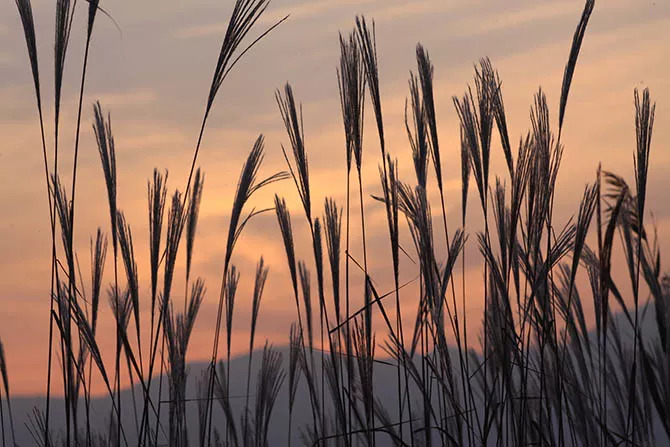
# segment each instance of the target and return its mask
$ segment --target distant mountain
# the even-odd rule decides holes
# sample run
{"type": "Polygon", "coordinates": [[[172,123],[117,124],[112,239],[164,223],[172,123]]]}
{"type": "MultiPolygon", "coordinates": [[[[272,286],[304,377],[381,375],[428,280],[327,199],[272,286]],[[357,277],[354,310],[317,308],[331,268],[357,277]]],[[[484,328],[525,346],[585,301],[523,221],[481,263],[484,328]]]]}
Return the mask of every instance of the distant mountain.
{"type": "MultiPolygon", "coordinates": [[[[272,446],[288,446],[288,424],[289,420],[288,383],[289,351],[287,347],[278,348],[282,355],[283,366],[287,374],[274,408],[269,429],[269,438],[272,446]]],[[[384,406],[393,420],[397,420],[397,394],[396,367],[381,361],[375,363],[375,374],[374,379],[375,395],[384,406]]],[[[32,397],[16,397],[12,399],[18,446],[35,446],[35,442],[29,432],[29,418],[35,407],[44,409],[45,401],[43,395],[32,397]]],[[[231,359],[230,367],[231,399],[239,428],[239,422],[245,402],[248,355],[241,355],[231,359]]],[[[196,384],[208,367],[207,363],[193,363],[189,365],[189,372],[186,395],[188,399],[195,399],[187,403],[187,414],[190,440],[193,445],[197,445],[198,431],[198,414],[196,384]]],[[[305,378],[301,376],[294,407],[291,440],[293,445],[302,445],[301,431],[313,421],[305,378]]],[[[94,431],[103,432],[107,431],[110,418],[111,402],[108,397],[98,397],[91,400],[91,412],[94,431]]],[[[122,418],[126,435],[130,445],[134,445],[136,437],[135,416],[133,406],[133,390],[125,388],[122,392],[122,418]]],[[[645,314],[641,313],[641,330],[643,338],[648,339],[656,336],[654,307],[650,305],[645,314]]],[[[65,416],[62,398],[53,398],[51,405],[51,427],[62,427],[65,423],[65,416]]],[[[251,383],[249,403],[252,412],[255,405],[255,384],[262,357],[262,349],[253,353],[251,383]]],[[[167,387],[167,380],[164,375],[160,402],[161,419],[167,431],[168,392],[167,387]]],[[[623,339],[632,339],[632,331],[623,315],[617,314],[613,319],[620,325],[623,339]]],[[[219,405],[215,402],[214,422],[220,433],[224,431],[225,421],[219,405]]],[[[321,352],[314,351],[315,376],[320,388],[321,378],[321,352]]],[[[142,390],[137,384],[134,389],[138,412],[141,411],[142,390]]],[[[159,377],[154,377],[152,386],[154,403],[158,402],[157,393],[159,377]]],[[[326,384],[325,399],[328,406],[330,402],[328,389],[326,384]]],[[[454,360],[458,359],[456,350],[452,350],[454,360]]],[[[80,403],[82,417],[84,402],[80,403]]],[[[412,395],[418,396],[415,389],[412,395]]]]}
{"type": "MultiPolygon", "coordinates": [[[[29,418],[35,407],[44,409],[45,399],[42,395],[32,397],[14,397],[12,402],[15,419],[17,442],[21,447],[36,445],[29,431],[29,418]]],[[[288,424],[289,418],[288,379],[287,375],[276,402],[269,429],[269,437],[272,446],[281,446],[288,445],[288,424]]],[[[231,399],[238,423],[244,409],[247,378],[248,355],[242,355],[231,359],[230,366],[231,399]]],[[[387,364],[375,362],[375,394],[393,415],[397,406],[396,383],[396,368],[387,364]]],[[[293,411],[292,436],[292,445],[302,445],[301,432],[312,419],[309,400],[309,394],[305,379],[301,376],[293,411]]],[[[95,397],[91,401],[92,430],[106,433],[110,419],[111,401],[108,397],[95,397]]],[[[133,406],[133,389],[124,389],[121,404],[123,425],[130,445],[134,445],[136,437],[135,418],[133,406]]],[[[196,399],[196,384],[208,367],[208,363],[193,363],[189,365],[189,372],[186,395],[188,399],[196,399]]],[[[198,429],[198,403],[194,400],[187,403],[187,413],[189,434],[192,444],[197,445],[198,429]]],[[[50,426],[56,428],[65,426],[65,415],[62,398],[52,398],[51,403],[50,426]]],[[[254,352],[252,359],[252,372],[249,404],[252,413],[255,405],[255,383],[262,356],[262,349],[254,352]]],[[[168,395],[167,379],[164,375],[161,396],[161,419],[167,428],[168,395]]],[[[215,402],[214,422],[221,434],[225,428],[225,420],[219,405],[215,402]]],[[[314,351],[314,360],[316,372],[315,376],[320,388],[321,378],[321,352],[314,351]]],[[[288,375],[289,358],[288,347],[277,349],[282,353],[283,367],[288,375]]],[[[136,385],[134,389],[138,412],[142,411],[141,405],[142,393],[140,385],[136,385]]],[[[158,402],[157,393],[159,377],[154,377],[152,386],[154,403],[158,402]]],[[[83,422],[83,409],[84,403],[82,398],[80,405],[83,422]]],[[[329,402],[326,384],[325,399],[329,402]]]]}

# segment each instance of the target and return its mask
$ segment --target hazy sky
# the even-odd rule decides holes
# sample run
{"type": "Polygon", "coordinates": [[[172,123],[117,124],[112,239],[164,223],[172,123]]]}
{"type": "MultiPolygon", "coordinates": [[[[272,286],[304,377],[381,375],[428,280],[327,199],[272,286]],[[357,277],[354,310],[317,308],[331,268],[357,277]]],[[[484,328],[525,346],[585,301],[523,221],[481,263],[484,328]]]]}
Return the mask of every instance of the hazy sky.
{"type": "MultiPolygon", "coordinates": [[[[274,99],[274,90],[290,80],[302,105],[315,205],[319,213],[326,194],[344,203],[346,173],[344,143],[335,72],[339,54],[338,31],[349,32],[358,13],[376,20],[383,106],[390,152],[399,159],[402,179],[413,179],[403,118],[409,71],[415,69],[414,48],[419,41],[428,49],[435,66],[436,97],[450,226],[457,227],[460,207],[458,124],[451,97],[462,93],[472,78],[474,62],[488,55],[501,76],[511,138],[514,142],[529,129],[528,110],[539,85],[546,92],[555,125],[564,64],[583,5],[581,0],[544,1],[366,0],[273,0],[260,28],[289,13],[292,17],[249,54],[226,81],[210,118],[199,160],[206,177],[192,276],[206,279],[208,291],[191,344],[191,359],[206,359],[210,353],[229,212],[241,165],[259,132],[267,137],[263,175],[286,169],[279,145],[288,143],[274,99]]],[[[101,168],[90,124],[92,102],[97,99],[111,112],[117,149],[119,204],[132,226],[144,295],[149,288],[146,183],[154,167],[169,170],[168,188],[183,190],[211,77],[232,1],[212,0],[156,0],[105,2],[100,3],[115,18],[121,32],[105,17],[99,16],[94,33],[85,101],[77,197],[76,243],[86,288],[90,289],[89,239],[100,225],[108,234],[108,212],[101,168]]],[[[669,72],[670,4],[648,0],[611,0],[598,2],[587,31],[569,99],[563,137],[565,150],[556,203],[557,221],[563,224],[576,210],[585,184],[593,180],[598,163],[631,179],[634,144],[633,89],[648,87],[658,104],[651,158],[648,209],[654,212],[663,248],[670,249],[669,146],[670,87],[669,72]]],[[[0,3],[0,255],[0,338],[4,342],[14,393],[36,393],[44,390],[48,327],[50,248],[48,217],[38,126],[24,40],[14,2],[0,3]]],[[[271,268],[259,322],[258,343],[267,337],[277,344],[285,343],[295,310],[275,217],[270,213],[250,223],[233,258],[242,275],[236,310],[234,340],[236,352],[246,347],[254,266],[262,253],[271,268]]],[[[85,23],[82,3],[72,32],[63,98],[61,169],[69,174],[85,23]]],[[[35,0],[34,4],[49,136],[52,126],[53,1],[35,0]]],[[[388,246],[381,206],[368,199],[366,205],[371,272],[381,291],[392,287],[388,270],[388,246]]],[[[286,197],[292,211],[300,258],[310,260],[304,224],[293,182],[283,182],[258,195],[252,205],[268,208],[275,192],[286,197]]],[[[377,167],[380,161],[376,133],[369,120],[365,132],[364,177],[366,195],[379,193],[377,167]]],[[[468,301],[473,338],[481,317],[480,266],[473,235],[469,248],[471,294],[468,301]]],[[[113,352],[115,326],[105,301],[100,328],[102,351],[113,352]]],[[[496,138],[492,172],[504,175],[501,152],[496,138]]],[[[410,280],[416,273],[407,261],[401,279],[410,280]]],[[[413,316],[417,300],[408,295],[405,308],[413,316]]],[[[183,290],[183,268],[179,271],[176,290],[183,290]]],[[[106,268],[108,283],[113,261],[109,255],[106,268]]],[[[355,247],[359,238],[358,229],[352,232],[355,247]]]]}

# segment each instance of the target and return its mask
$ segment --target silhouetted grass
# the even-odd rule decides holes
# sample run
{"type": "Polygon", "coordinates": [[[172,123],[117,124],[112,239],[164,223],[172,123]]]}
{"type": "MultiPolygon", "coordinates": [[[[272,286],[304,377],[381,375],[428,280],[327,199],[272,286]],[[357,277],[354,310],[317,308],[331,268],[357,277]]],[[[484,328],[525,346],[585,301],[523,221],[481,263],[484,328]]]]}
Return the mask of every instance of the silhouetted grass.
{"type": "MultiPolygon", "coordinates": [[[[387,152],[374,21],[357,16],[353,33],[339,36],[340,56],[337,75],[345,141],[346,210],[329,197],[320,210],[310,182],[308,143],[304,134],[303,110],[288,82],[275,96],[291,149],[281,147],[288,171],[260,178],[265,149],[264,137],[259,135],[243,165],[231,205],[210,361],[197,385],[198,444],[266,447],[280,441],[270,439],[269,428],[284,381],[288,389],[288,445],[299,432],[306,445],[488,446],[517,445],[653,445],[670,440],[670,278],[663,273],[655,229],[644,226],[655,108],[648,90],[634,92],[636,145],[633,155],[634,187],[621,176],[598,169],[594,183],[586,185],[573,217],[562,227],[556,226],[554,197],[564,149],[561,139],[568,96],[594,1],[587,0],[573,39],[562,82],[557,127],[551,126],[550,106],[542,88],[538,90],[530,110],[530,124],[513,153],[499,74],[487,57],[475,66],[473,84],[453,100],[460,126],[460,148],[440,145],[433,65],[425,47],[416,46],[417,72],[410,74],[405,120],[415,179],[400,179],[397,160],[387,152]],[[242,277],[234,263],[234,250],[247,223],[258,214],[273,210],[276,215],[296,310],[296,322],[291,325],[287,366],[280,352],[266,341],[256,374],[252,361],[268,271],[262,256],[257,266],[251,298],[237,293],[242,277]],[[240,415],[231,395],[232,330],[240,300],[251,300],[246,388],[240,415]],[[378,261],[367,248],[366,203],[384,204],[393,276],[373,278],[368,263],[378,261]],[[298,234],[285,200],[275,194],[273,209],[248,208],[255,191],[292,177],[310,233],[298,234]],[[380,148],[380,194],[364,191],[363,127],[367,90],[372,105],[380,148]],[[460,157],[460,212],[455,231],[449,228],[442,164],[460,157]],[[484,292],[476,297],[466,279],[466,244],[475,242],[484,292]],[[295,428],[294,412],[300,380],[304,383],[312,417],[295,428]],[[350,220],[351,166],[356,168],[361,221],[350,220]],[[644,334],[640,327],[647,305],[655,309],[655,334],[644,334]],[[491,171],[491,158],[499,143],[507,170],[501,175],[491,171]],[[467,315],[466,304],[474,298],[484,298],[484,315],[467,315]],[[620,248],[628,276],[613,277],[613,261],[620,248]],[[467,337],[468,325],[482,323],[478,350],[467,337]],[[351,233],[360,225],[362,260],[355,259],[351,233]],[[298,258],[298,247],[306,243],[313,249],[313,262],[298,258]],[[351,267],[363,273],[362,289],[351,287],[351,267]],[[440,217],[432,214],[433,180],[439,194],[440,217]],[[393,383],[376,385],[386,368],[394,369],[393,383]],[[467,207],[471,176],[480,201],[467,207]],[[372,325],[376,312],[382,318],[384,335],[372,325]],[[412,281],[418,285],[414,292],[400,291],[412,281]],[[411,246],[401,246],[402,234],[408,234],[411,246]],[[413,322],[412,333],[405,339],[406,322],[413,322]],[[401,285],[401,274],[417,278],[401,285]],[[586,305],[594,307],[593,319],[585,314],[586,305]],[[323,237],[330,275],[325,271],[323,237]],[[408,306],[416,307],[416,315],[406,315],[408,306]],[[457,292],[460,259],[460,301],[457,292]],[[391,291],[379,293],[382,282],[391,291]],[[378,346],[390,359],[382,360],[378,346]]],[[[35,409],[26,426],[38,445],[187,445],[196,439],[187,422],[188,347],[206,287],[201,279],[191,280],[204,173],[195,166],[208,117],[226,77],[242,56],[284,18],[247,45],[243,42],[268,7],[270,0],[236,0],[217,60],[186,186],[168,196],[167,175],[155,169],[148,183],[150,292],[143,291],[132,230],[117,199],[116,151],[110,116],[97,101],[93,109],[93,126],[106,189],[114,267],[113,279],[104,276],[108,242],[101,227],[91,241],[91,295],[85,291],[74,244],[76,175],[81,114],[90,41],[100,2],[89,0],[70,197],[57,171],[62,88],[76,2],[56,1],[53,165],[46,147],[35,29],[30,1],[16,0],[24,33],[36,95],[52,233],[49,357],[46,410],[35,409]],[[100,352],[100,295],[106,291],[115,325],[116,348],[113,366],[105,363],[100,352]],[[107,430],[97,434],[90,404],[94,374],[103,380],[112,403],[107,430]],[[65,426],[54,428],[49,420],[52,369],[63,377],[65,426]],[[173,285],[181,256],[185,259],[183,312],[173,285]],[[121,407],[121,376],[130,379],[133,405],[121,407]],[[151,306],[148,317],[140,311],[148,293],[151,306]],[[165,372],[168,400],[160,401],[165,372]],[[149,324],[149,340],[143,340],[142,325],[149,324]],[[77,411],[83,398],[85,412],[77,411]],[[179,253],[185,235],[185,253],[179,253]]],[[[3,446],[15,440],[7,363],[0,343],[0,426],[3,446]]]]}

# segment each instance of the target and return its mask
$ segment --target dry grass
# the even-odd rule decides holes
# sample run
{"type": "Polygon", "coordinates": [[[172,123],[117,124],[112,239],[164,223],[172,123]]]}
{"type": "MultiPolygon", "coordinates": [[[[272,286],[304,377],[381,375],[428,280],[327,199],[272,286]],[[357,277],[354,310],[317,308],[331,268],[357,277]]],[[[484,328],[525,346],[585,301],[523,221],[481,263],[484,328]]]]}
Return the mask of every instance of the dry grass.
{"type": "MultiPolygon", "coordinates": [[[[670,303],[670,279],[663,275],[655,229],[646,225],[647,191],[655,110],[649,91],[634,94],[637,144],[633,153],[634,186],[629,186],[621,176],[598,169],[594,182],[586,186],[573,218],[561,229],[554,223],[556,184],[564,149],[561,138],[569,92],[594,1],[587,0],[571,46],[563,78],[557,128],[552,127],[547,98],[540,88],[531,107],[529,128],[513,153],[499,75],[488,58],[481,59],[464,94],[453,99],[460,125],[461,208],[456,230],[449,231],[442,171],[448,148],[440,144],[433,82],[435,69],[424,46],[416,46],[417,72],[411,73],[404,117],[416,178],[400,180],[397,160],[387,153],[374,22],[357,16],[353,33],[339,36],[338,88],[345,137],[346,203],[343,208],[329,197],[321,210],[311,193],[308,144],[304,136],[303,110],[289,83],[275,97],[291,148],[282,148],[288,171],[260,177],[266,145],[262,135],[256,139],[241,170],[230,213],[210,362],[197,384],[198,436],[187,422],[188,345],[206,289],[202,279],[191,280],[204,173],[196,164],[208,117],[230,70],[250,48],[285,19],[275,23],[248,44],[246,39],[270,4],[270,0],[236,0],[219,53],[186,185],[168,196],[167,175],[155,169],[148,183],[150,293],[140,283],[132,230],[117,200],[116,151],[110,116],[98,102],[93,106],[93,126],[106,187],[109,227],[91,238],[91,285],[87,297],[74,246],[76,165],[87,59],[97,13],[102,11],[97,0],[89,2],[71,190],[58,175],[58,130],[66,59],[76,2],[56,1],[54,128],[53,151],[48,151],[44,132],[39,62],[30,0],[16,0],[26,42],[37,101],[52,234],[49,361],[46,408],[32,414],[28,427],[38,445],[189,445],[270,446],[270,425],[285,381],[288,395],[288,445],[299,432],[307,445],[487,446],[492,445],[649,445],[670,440],[670,303]],[[288,365],[284,366],[281,352],[266,342],[256,375],[251,364],[268,271],[262,256],[256,268],[251,298],[237,293],[242,278],[233,259],[243,229],[253,217],[268,210],[276,214],[297,314],[289,335],[288,365]],[[367,249],[365,214],[367,201],[384,204],[393,268],[389,293],[378,293],[380,278],[373,278],[368,264],[377,261],[367,249]],[[231,349],[237,302],[251,300],[245,402],[239,415],[231,393],[231,349]],[[290,177],[295,185],[310,232],[295,234],[286,200],[275,195],[273,209],[249,209],[250,198],[260,189],[290,177]],[[363,125],[367,92],[371,101],[380,149],[380,194],[370,197],[364,189],[363,125]],[[467,241],[478,245],[485,305],[483,315],[466,315],[465,306],[472,295],[465,279],[467,241]],[[101,293],[106,290],[117,330],[114,365],[105,363],[98,346],[101,293]],[[97,375],[105,382],[112,406],[107,431],[95,433],[90,388],[97,375]],[[54,428],[49,416],[52,368],[63,379],[65,426],[54,428]],[[294,413],[300,381],[304,380],[311,418],[295,426],[294,413]],[[352,166],[356,169],[361,222],[350,221],[352,166]],[[121,401],[121,376],[128,377],[142,394],[130,404],[121,401]],[[655,312],[655,334],[641,331],[647,292],[655,312]],[[173,285],[181,257],[185,259],[183,312],[173,285]],[[629,277],[613,277],[612,266],[615,250],[621,249],[629,277]],[[492,173],[490,160],[499,143],[506,166],[504,174],[492,173]],[[483,322],[478,349],[467,338],[468,326],[483,322]],[[360,227],[362,259],[354,259],[351,233],[360,227]],[[479,211],[467,213],[470,183],[476,185],[479,211]],[[400,274],[416,277],[418,293],[404,292],[400,274]],[[111,233],[114,272],[105,274],[108,243],[104,232],[111,233]],[[439,193],[440,216],[435,217],[431,200],[433,179],[439,193]],[[361,270],[364,280],[360,290],[351,284],[351,268],[361,270]],[[313,260],[297,259],[303,243],[313,248],[313,260]],[[371,321],[378,311],[386,333],[375,332],[371,321]],[[375,381],[390,369],[393,382],[381,388],[375,381]],[[401,302],[416,306],[415,316],[401,311],[401,302]],[[169,400],[159,401],[165,375],[169,400]],[[144,300],[150,300],[150,316],[140,313],[144,300]],[[482,218],[483,230],[469,235],[477,220],[482,218]],[[134,427],[124,423],[123,414],[133,414],[134,427]],[[403,329],[407,321],[415,323],[406,339],[403,329]],[[584,312],[587,303],[596,309],[592,319],[584,312]],[[142,325],[149,325],[149,340],[143,340],[142,325]],[[402,234],[408,234],[411,246],[401,246],[402,234]],[[417,263],[401,263],[401,253],[417,263]],[[382,361],[378,344],[390,357],[382,361]],[[459,263],[461,296],[457,297],[459,263]]],[[[0,343],[0,424],[3,446],[14,437],[8,370],[0,343]]]]}

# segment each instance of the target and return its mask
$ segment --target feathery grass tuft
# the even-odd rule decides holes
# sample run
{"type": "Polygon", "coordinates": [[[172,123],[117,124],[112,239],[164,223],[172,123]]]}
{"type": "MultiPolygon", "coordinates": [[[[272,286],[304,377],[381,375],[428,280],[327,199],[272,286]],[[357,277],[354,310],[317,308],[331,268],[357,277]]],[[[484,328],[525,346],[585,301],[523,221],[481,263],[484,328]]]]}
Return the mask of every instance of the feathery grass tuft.
{"type": "Polygon", "coordinates": [[[187,248],[186,269],[186,279],[187,283],[190,276],[191,266],[195,236],[199,213],[200,205],[204,183],[204,174],[202,174],[200,169],[198,168],[195,175],[194,186],[192,190],[190,199],[188,203],[188,208],[186,222],[186,244],[187,248]]]}
{"type": "Polygon", "coordinates": [[[99,300],[102,287],[102,282],[107,249],[107,239],[98,227],[95,243],[95,246],[91,240],[92,276],[91,307],[91,323],[93,335],[95,334],[97,325],[98,316],[99,300]]]}
{"type": "Polygon", "coordinates": [[[365,67],[362,60],[361,53],[356,35],[352,32],[346,40],[340,33],[340,61],[337,73],[341,107],[346,139],[347,167],[351,169],[352,156],[355,161],[357,170],[361,170],[362,156],[363,124],[365,87],[365,67]]]}
{"type": "Polygon", "coordinates": [[[244,207],[253,194],[260,189],[275,182],[288,178],[287,172],[279,172],[259,181],[257,178],[259,170],[264,158],[264,138],[261,134],[256,140],[252,149],[243,166],[238,182],[231,213],[226,248],[226,257],[224,263],[224,271],[226,271],[231,258],[236,243],[241,233],[245,226],[252,217],[267,210],[256,211],[254,208],[246,217],[242,218],[244,207]]]}
{"type": "Polygon", "coordinates": [[[331,285],[333,293],[334,306],[337,325],[339,326],[341,322],[340,278],[340,253],[341,241],[342,211],[337,206],[336,202],[331,198],[327,198],[325,202],[325,218],[324,216],[326,243],[331,273],[331,285]]]}
{"type": "Polygon", "coordinates": [[[434,67],[429,57],[428,53],[422,45],[418,44],[416,50],[416,54],[418,66],[418,76],[420,80],[422,99],[428,133],[430,140],[430,146],[433,164],[438,187],[441,191],[443,188],[441,160],[437,127],[437,121],[435,107],[433,81],[434,67]]]}
{"type": "Polygon", "coordinates": [[[103,114],[102,107],[98,101],[94,105],[94,121],[93,128],[101,161],[107,191],[109,206],[113,246],[116,253],[117,241],[116,215],[117,211],[117,184],[116,157],[114,139],[112,132],[111,118],[108,112],[106,121],[103,114]]]}
{"type": "Polygon", "coordinates": [[[411,148],[415,171],[418,185],[425,190],[427,183],[427,174],[429,150],[428,149],[428,134],[426,126],[426,113],[423,101],[419,87],[419,81],[412,72],[409,83],[410,95],[410,99],[413,126],[410,128],[407,110],[407,100],[405,104],[405,125],[411,148]]]}
{"type": "Polygon", "coordinates": [[[63,79],[65,67],[65,62],[74,15],[76,4],[76,0],[57,0],[56,5],[56,16],[55,20],[56,24],[55,32],[54,55],[55,87],[54,91],[55,101],[55,110],[56,126],[58,127],[60,111],[63,79]]]}
{"type": "Polygon", "coordinates": [[[175,191],[172,197],[172,202],[171,207],[168,213],[166,241],[164,268],[163,302],[170,302],[172,287],[177,256],[181,238],[182,231],[184,224],[184,219],[182,195],[179,191],[175,191]]]}
{"type": "Polygon", "coordinates": [[[235,303],[235,299],[240,277],[240,275],[235,266],[231,265],[226,283],[225,295],[225,312],[226,328],[227,358],[230,358],[232,339],[232,331],[235,303]]]}
{"type": "Polygon", "coordinates": [[[370,97],[372,102],[379,136],[381,153],[383,158],[386,158],[385,139],[381,99],[379,75],[379,67],[377,54],[376,41],[375,22],[372,20],[372,31],[368,26],[366,19],[362,15],[355,18],[358,43],[362,57],[367,84],[369,87],[370,97]]]}
{"type": "Polygon", "coordinates": [[[30,0],[15,0],[16,6],[17,6],[23,29],[31,68],[38,107],[41,115],[41,94],[38,57],[36,39],[34,17],[30,0]]]}
{"type": "Polygon", "coordinates": [[[561,91],[561,95],[559,111],[559,136],[562,129],[565,113],[570,86],[572,81],[582,43],[590,17],[595,5],[595,0],[586,0],[580,21],[574,34],[568,61],[565,68],[564,73],[561,91]]]}
{"type": "Polygon", "coordinates": [[[216,65],[208,97],[207,105],[206,109],[208,113],[220,88],[227,76],[243,55],[271,31],[288,18],[288,15],[273,25],[263,33],[242,51],[238,52],[238,49],[245,38],[264,13],[270,3],[270,0],[236,0],[223,40],[216,65]]]}
{"type": "Polygon", "coordinates": [[[256,396],[255,421],[255,445],[259,447],[263,447],[268,445],[268,431],[273,409],[281,388],[285,379],[285,373],[282,368],[282,354],[274,349],[266,342],[263,353],[260,370],[258,374],[256,396]]]}
{"type": "Polygon", "coordinates": [[[269,268],[265,266],[262,256],[257,265],[253,291],[251,324],[250,329],[250,341],[249,348],[250,356],[253,349],[255,332],[258,318],[260,311],[260,307],[264,289],[267,279],[269,268]]]}
{"type": "Polygon", "coordinates": [[[308,161],[305,148],[302,111],[302,105],[299,111],[296,105],[292,87],[287,83],[284,88],[284,96],[278,89],[275,94],[275,98],[277,103],[290,141],[295,167],[291,163],[286,152],[282,144],[282,151],[292,177],[297,186],[302,203],[308,220],[311,220],[311,203],[310,194],[308,161]]]}
{"type": "Polygon", "coordinates": [[[468,194],[469,190],[469,182],[471,170],[471,166],[469,154],[469,146],[465,131],[462,126],[460,130],[461,152],[461,185],[462,207],[461,213],[462,219],[462,226],[465,227],[468,194]]]}
{"type": "Polygon", "coordinates": [[[249,407],[251,374],[253,355],[253,351],[257,322],[260,310],[261,301],[269,269],[265,265],[262,257],[257,265],[254,286],[252,302],[251,322],[250,326],[248,359],[247,370],[247,384],[245,398],[245,403],[242,428],[246,445],[250,443],[249,435],[251,435],[250,431],[249,422],[250,412],[249,407]]]}
{"type": "Polygon", "coordinates": [[[314,348],[313,321],[310,274],[304,262],[300,261],[298,264],[301,288],[303,296],[305,315],[305,320],[307,327],[307,337],[310,353],[312,353],[314,348]]]}
{"type": "Polygon", "coordinates": [[[644,214],[644,210],[646,199],[646,191],[652,133],[653,129],[655,113],[655,104],[651,104],[649,89],[644,89],[641,101],[637,88],[635,89],[636,127],[636,142],[637,140],[636,155],[634,160],[637,200],[637,215],[641,224],[644,214]]]}
{"type": "Polygon", "coordinates": [[[164,176],[156,169],[153,170],[153,181],[148,181],[148,203],[149,225],[149,239],[151,282],[151,298],[152,320],[152,328],[153,326],[153,316],[155,312],[155,304],[158,286],[158,273],[160,261],[160,247],[165,205],[167,190],[166,184],[167,180],[167,171],[164,176]]]}
{"type": "Polygon", "coordinates": [[[197,141],[192,160],[186,187],[185,198],[188,196],[206,125],[216,97],[227,76],[245,54],[273,30],[288,19],[288,15],[273,24],[242,50],[238,51],[241,44],[254,26],[258,22],[272,0],[235,0],[232,13],[222,42],[212,79],[197,141]]]}
{"type": "Polygon", "coordinates": [[[281,233],[288,262],[296,305],[299,316],[299,321],[301,321],[300,312],[300,308],[298,296],[298,280],[295,253],[295,248],[291,223],[291,219],[289,211],[286,205],[285,199],[280,199],[279,196],[275,195],[275,210],[281,233]]]}
{"type": "Polygon", "coordinates": [[[117,222],[119,238],[119,244],[121,249],[122,259],[124,263],[128,285],[128,291],[130,295],[132,310],[136,326],[138,341],[140,340],[140,319],[139,296],[139,281],[130,226],[126,222],[124,214],[120,210],[117,214],[117,222]]]}

